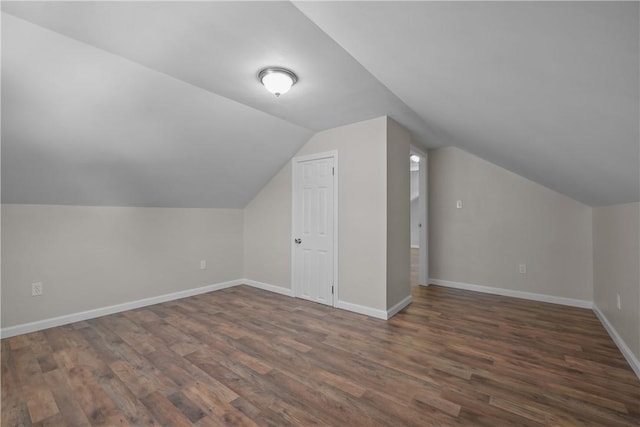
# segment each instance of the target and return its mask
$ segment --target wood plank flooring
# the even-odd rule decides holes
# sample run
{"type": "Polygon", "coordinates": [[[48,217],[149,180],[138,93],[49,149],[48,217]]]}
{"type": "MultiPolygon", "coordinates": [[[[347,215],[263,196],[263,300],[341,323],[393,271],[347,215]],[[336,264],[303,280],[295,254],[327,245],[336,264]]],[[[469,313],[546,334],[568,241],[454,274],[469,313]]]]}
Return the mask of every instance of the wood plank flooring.
{"type": "Polygon", "coordinates": [[[640,422],[640,383],[592,312],[587,310],[432,286],[413,288],[415,302],[388,322],[247,287],[241,286],[2,340],[2,426],[288,426],[324,425],[339,426],[515,426],[564,425],[638,426],[640,422]]]}

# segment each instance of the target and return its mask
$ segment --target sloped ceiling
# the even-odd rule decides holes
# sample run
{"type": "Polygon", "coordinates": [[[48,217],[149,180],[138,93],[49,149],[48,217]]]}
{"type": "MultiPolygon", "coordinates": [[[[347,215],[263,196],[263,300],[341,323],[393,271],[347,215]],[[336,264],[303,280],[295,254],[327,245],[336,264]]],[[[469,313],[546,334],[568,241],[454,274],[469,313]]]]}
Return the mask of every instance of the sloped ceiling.
{"type": "Polygon", "coordinates": [[[391,2],[296,2],[301,10],[419,115],[444,131],[446,145],[454,145],[589,205],[603,205],[638,200],[640,191],[640,57],[639,2],[406,2],[401,5],[391,2]]]}
{"type": "Polygon", "coordinates": [[[638,3],[328,2],[2,2],[2,202],[7,203],[39,203],[187,207],[243,207],[315,131],[388,114],[406,127],[423,147],[454,145],[592,206],[637,201],[640,193],[639,109],[640,105],[638,3]],[[291,91],[278,99],[266,92],[256,80],[257,71],[270,64],[288,67],[299,73],[300,81],[291,91]]]}

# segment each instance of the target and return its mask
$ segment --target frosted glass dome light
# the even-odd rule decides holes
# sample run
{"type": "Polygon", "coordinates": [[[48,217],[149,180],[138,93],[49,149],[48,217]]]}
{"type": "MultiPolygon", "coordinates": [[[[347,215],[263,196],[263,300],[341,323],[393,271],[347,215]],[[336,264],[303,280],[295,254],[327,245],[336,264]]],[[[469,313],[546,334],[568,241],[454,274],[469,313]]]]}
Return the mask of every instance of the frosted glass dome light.
{"type": "Polygon", "coordinates": [[[298,81],[297,76],[292,71],[282,68],[265,68],[259,72],[258,77],[260,81],[268,91],[274,94],[278,97],[282,94],[288,92],[293,85],[298,81]]]}

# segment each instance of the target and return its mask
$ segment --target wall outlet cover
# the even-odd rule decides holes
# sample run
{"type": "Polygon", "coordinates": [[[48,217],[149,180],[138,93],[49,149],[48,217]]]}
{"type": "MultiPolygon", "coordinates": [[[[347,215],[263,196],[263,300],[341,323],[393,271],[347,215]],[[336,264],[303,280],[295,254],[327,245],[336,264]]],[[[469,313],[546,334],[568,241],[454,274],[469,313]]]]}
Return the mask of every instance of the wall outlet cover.
{"type": "Polygon", "coordinates": [[[43,283],[41,282],[35,282],[37,283],[32,283],[32,296],[41,296],[43,293],[43,283]]]}

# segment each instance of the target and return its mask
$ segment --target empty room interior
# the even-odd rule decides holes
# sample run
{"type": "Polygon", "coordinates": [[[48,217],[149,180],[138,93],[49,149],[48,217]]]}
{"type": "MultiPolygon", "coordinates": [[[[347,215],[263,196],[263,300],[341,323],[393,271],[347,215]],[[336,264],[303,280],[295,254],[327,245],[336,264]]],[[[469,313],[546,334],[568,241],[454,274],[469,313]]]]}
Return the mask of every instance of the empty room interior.
{"type": "Polygon", "coordinates": [[[639,426],[640,418],[640,2],[628,2],[162,1],[1,1],[1,426],[639,426]]]}

